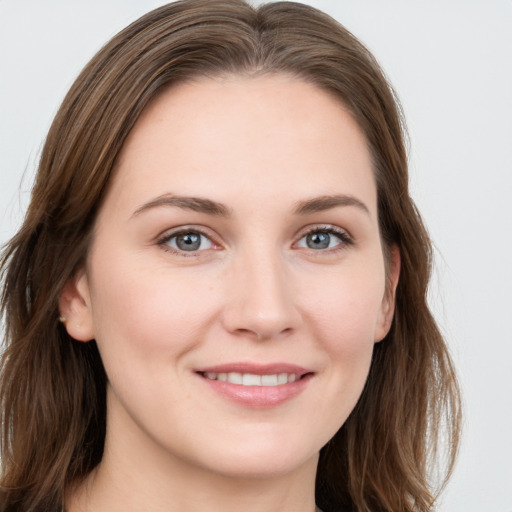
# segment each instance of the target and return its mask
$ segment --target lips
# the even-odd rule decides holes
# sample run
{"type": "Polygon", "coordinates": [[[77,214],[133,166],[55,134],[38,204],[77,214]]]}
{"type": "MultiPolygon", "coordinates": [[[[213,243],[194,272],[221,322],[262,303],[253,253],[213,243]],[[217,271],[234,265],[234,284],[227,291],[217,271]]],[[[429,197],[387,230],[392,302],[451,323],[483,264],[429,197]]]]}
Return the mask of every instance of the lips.
{"type": "Polygon", "coordinates": [[[259,365],[243,363],[234,363],[232,364],[219,365],[201,369],[196,372],[211,389],[222,397],[248,407],[257,408],[274,407],[300,394],[306,387],[314,373],[296,365],[282,363],[266,365],[259,365]]]}

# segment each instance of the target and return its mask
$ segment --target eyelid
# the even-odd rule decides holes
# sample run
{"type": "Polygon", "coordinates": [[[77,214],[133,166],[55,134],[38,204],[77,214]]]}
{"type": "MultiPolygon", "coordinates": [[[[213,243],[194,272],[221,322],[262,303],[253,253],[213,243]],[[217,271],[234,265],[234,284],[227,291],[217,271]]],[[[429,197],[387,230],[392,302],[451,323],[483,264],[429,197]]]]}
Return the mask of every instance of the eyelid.
{"type": "MultiPolygon", "coordinates": [[[[202,253],[222,248],[222,244],[218,242],[218,236],[209,229],[202,226],[194,225],[183,225],[178,227],[172,228],[166,230],[156,237],[155,243],[164,250],[185,257],[198,257],[202,253]],[[206,249],[191,251],[185,251],[174,248],[168,245],[169,240],[184,233],[197,233],[205,237],[211,242],[214,247],[206,249]]],[[[339,238],[340,242],[335,247],[323,249],[317,249],[305,248],[313,252],[324,253],[333,253],[345,249],[349,246],[354,244],[355,240],[348,230],[332,224],[314,224],[302,228],[295,237],[296,240],[293,245],[294,247],[307,235],[318,232],[323,232],[331,234],[339,238]]]]}
{"type": "Polygon", "coordinates": [[[327,224],[318,224],[316,225],[311,225],[304,228],[299,232],[296,238],[298,240],[293,244],[295,245],[307,235],[318,232],[323,232],[334,235],[339,238],[341,242],[335,247],[322,250],[314,249],[309,249],[315,252],[335,252],[338,250],[342,250],[355,243],[353,236],[345,229],[335,225],[327,224]]]}
{"type": "Polygon", "coordinates": [[[210,230],[200,226],[194,225],[186,225],[168,229],[156,237],[155,243],[164,250],[185,257],[197,257],[202,253],[212,249],[215,250],[220,248],[221,244],[217,241],[217,237],[212,234],[210,230]],[[211,242],[214,247],[212,248],[193,251],[188,251],[190,252],[179,250],[167,245],[169,241],[173,238],[185,233],[197,233],[207,238],[211,242]]]}

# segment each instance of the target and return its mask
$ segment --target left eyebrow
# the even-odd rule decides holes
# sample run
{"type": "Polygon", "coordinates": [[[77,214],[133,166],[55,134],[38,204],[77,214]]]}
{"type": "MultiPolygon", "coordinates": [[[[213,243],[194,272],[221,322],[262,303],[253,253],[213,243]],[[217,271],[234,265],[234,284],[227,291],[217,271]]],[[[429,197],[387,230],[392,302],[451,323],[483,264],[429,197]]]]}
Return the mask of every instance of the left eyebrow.
{"type": "Polygon", "coordinates": [[[325,211],[333,208],[350,206],[355,207],[370,215],[368,207],[361,200],[349,195],[338,194],[334,195],[325,195],[302,201],[297,202],[295,208],[294,213],[297,215],[305,215],[325,211]]]}
{"type": "Polygon", "coordinates": [[[164,194],[144,204],[135,210],[132,216],[132,218],[150,209],[162,207],[175,207],[221,217],[229,217],[231,214],[231,210],[223,204],[206,198],[198,197],[177,196],[172,194],[164,194]]]}

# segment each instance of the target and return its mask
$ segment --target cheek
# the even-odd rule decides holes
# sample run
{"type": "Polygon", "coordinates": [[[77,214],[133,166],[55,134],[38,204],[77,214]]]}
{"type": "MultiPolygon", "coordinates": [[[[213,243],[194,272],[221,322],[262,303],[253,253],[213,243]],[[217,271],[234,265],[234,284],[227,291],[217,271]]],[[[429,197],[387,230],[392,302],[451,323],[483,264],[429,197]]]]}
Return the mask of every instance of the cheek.
{"type": "MultiPolygon", "coordinates": [[[[110,359],[118,366],[122,361],[134,357],[150,365],[149,371],[171,359],[175,359],[180,353],[188,350],[207,327],[218,299],[211,289],[202,289],[199,294],[196,287],[197,282],[185,273],[175,272],[164,266],[153,266],[148,271],[148,265],[133,257],[129,259],[111,258],[112,266],[105,261],[95,267],[93,278],[92,297],[96,338],[104,359],[110,359]]],[[[105,360],[106,366],[113,363],[105,360]]]]}
{"type": "Polygon", "coordinates": [[[360,397],[365,385],[371,363],[374,346],[374,338],[383,290],[379,280],[358,278],[337,279],[337,286],[334,281],[321,295],[312,294],[308,306],[310,326],[313,330],[317,348],[321,349],[323,355],[322,376],[322,393],[317,396],[315,406],[318,416],[325,419],[323,426],[326,438],[331,438],[346,421],[360,397]]]}
{"type": "Polygon", "coordinates": [[[332,410],[334,427],[339,428],[355,405],[364,387],[370,366],[375,342],[375,335],[381,314],[382,299],[385,287],[384,268],[376,258],[372,266],[366,265],[347,267],[325,280],[322,289],[311,282],[308,302],[303,307],[308,311],[309,321],[318,347],[322,349],[328,377],[327,381],[329,390],[325,395],[323,405],[327,411],[332,410]]]}
{"type": "Polygon", "coordinates": [[[368,271],[368,267],[364,267],[359,271],[355,267],[344,269],[337,274],[330,275],[321,288],[313,283],[309,286],[310,294],[306,295],[304,291],[301,296],[308,296],[308,300],[303,306],[306,315],[311,316],[311,322],[315,325],[324,341],[334,350],[339,349],[350,355],[356,356],[368,344],[373,345],[377,326],[380,320],[385,286],[384,271],[380,271],[380,266],[375,265],[376,271],[368,271]]]}

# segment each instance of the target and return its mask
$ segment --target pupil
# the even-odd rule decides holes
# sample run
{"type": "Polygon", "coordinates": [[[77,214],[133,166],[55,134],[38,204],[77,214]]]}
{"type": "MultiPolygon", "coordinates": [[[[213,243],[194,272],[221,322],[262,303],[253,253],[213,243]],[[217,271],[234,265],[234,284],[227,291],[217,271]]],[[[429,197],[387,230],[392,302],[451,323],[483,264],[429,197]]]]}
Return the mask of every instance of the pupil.
{"type": "Polygon", "coordinates": [[[185,233],[177,237],[176,243],[179,249],[186,251],[191,251],[199,249],[201,241],[201,235],[194,233],[185,233]]]}
{"type": "Polygon", "coordinates": [[[330,241],[330,235],[327,233],[317,232],[307,236],[307,244],[309,248],[317,249],[321,249],[328,248],[330,241]]]}

